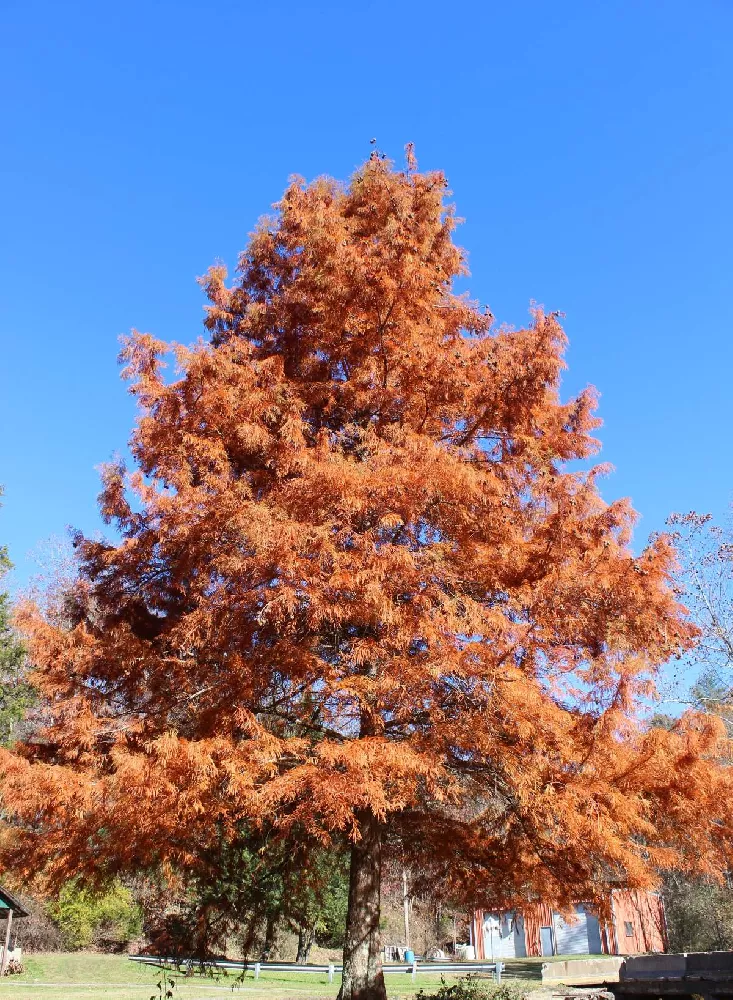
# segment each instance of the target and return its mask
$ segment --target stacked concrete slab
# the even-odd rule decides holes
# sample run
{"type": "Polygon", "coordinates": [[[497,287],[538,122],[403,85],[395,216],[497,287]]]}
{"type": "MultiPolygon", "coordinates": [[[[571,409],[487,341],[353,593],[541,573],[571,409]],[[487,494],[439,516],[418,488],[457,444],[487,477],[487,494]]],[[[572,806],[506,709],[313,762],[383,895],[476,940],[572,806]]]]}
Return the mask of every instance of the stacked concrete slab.
{"type": "Polygon", "coordinates": [[[642,955],[623,958],[595,958],[583,960],[569,960],[543,964],[542,972],[543,985],[609,986],[617,997],[676,995],[681,996],[699,996],[706,1000],[717,998],[733,998],[733,952],[716,952],[642,955]]]}

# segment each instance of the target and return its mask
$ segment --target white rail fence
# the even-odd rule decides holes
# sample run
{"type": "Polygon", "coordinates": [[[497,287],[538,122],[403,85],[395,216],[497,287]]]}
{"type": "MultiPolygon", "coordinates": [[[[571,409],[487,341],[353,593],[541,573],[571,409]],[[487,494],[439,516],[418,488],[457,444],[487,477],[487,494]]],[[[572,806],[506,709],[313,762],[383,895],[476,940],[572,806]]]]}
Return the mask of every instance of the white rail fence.
{"type": "MultiPolygon", "coordinates": [[[[329,984],[333,982],[335,973],[342,973],[342,965],[333,963],[319,965],[273,962],[259,962],[249,963],[226,960],[214,960],[201,962],[193,959],[176,960],[168,958],[138,955],[129,957],[131,961],[149,965],[172,966],[182,969],[194,968],[198,966],[219,970],[243,972],[252,969],[256,981],[265,972],[294,973],[308,973],[327,975],[329,984]]],[[[415,960],[410,963],[383,964],[383,974],[403,973],[411,975],[413,982],[418,972],[430,974],[435,973],[492,973],[496,982],[500,984],[504,967],[502,962],[477,962],[419,961],[415,960]]]]}

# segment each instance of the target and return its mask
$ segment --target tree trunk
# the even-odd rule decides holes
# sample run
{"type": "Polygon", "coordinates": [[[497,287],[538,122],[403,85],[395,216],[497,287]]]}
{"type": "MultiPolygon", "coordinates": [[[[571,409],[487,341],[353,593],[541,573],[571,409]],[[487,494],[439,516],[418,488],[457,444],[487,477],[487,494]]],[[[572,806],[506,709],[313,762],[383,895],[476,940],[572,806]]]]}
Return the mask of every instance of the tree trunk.
{"type": "Polygon", "coordinates": [[[343,978],[338,1000],[387,1000],[381,962],[379,922],[380,918],[381,862],[382,830],[378,820],[369,809],[357,813],[361,840],[352,844],[351,851],[349,895],[343,958],[343,978]]]}
{"type": "Polygon", "coordinates": [[[260,960],[264,962],[270,960],[275,949],[277,938],[277,929],[279,915],[268,915],[266,923],[266,932],[260,960]]]}
{"type": "Polygon", "coordinates": [[[301,925],[298,929],[298,945],[296,959],[296,963],[304,965],[308,963],[309,954],[315,937],[315,932],[313,927],[301,925]]]}

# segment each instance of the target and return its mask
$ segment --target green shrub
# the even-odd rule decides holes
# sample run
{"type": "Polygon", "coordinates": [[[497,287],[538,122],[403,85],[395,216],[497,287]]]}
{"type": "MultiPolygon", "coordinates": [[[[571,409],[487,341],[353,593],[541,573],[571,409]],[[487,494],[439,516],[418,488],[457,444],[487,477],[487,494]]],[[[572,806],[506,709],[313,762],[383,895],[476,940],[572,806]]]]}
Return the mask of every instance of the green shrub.
{"type": "Polygon", "coordinates": [[[422,988],[416,996],[416,1000],[522,1000],[525,991],[517,984],[498,983],[471,974],[449,986],[441,976],[441,985],[436,992],[426,993],[422,988]]]}
{"type": "Polygon", "coordinates": [[[114,882],[106,891],[97,892],[74,881],[64,886],[55,902],[49,905],[49,913],[58,926],[65,949],[76,950],[94,945],[111,950],[117,950],[142,932],[142,912],[129,890],[118,882],[114,882]]]}

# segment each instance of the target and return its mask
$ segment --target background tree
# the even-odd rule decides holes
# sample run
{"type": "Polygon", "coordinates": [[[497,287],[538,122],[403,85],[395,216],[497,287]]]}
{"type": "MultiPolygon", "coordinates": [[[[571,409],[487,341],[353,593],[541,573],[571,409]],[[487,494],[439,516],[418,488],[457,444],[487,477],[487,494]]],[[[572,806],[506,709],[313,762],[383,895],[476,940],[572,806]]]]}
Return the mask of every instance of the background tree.
{"type": "Polygon", "coordinates": [[[699,630],[699,640],[694,650],[688,655],[688,660],[700,666],[704,674],[704,684],[713,686],[717,691],[717,702],[722,688],[733,688],[733,533],[730,527],[716,524],[711,515],[691,512],[687,514],[674,514],[668,520],[680,558],[678,581],[691,617],[699,630]]]}
{"type": "Polygon", "coordinates": [[[278,926],[283,917],[286,872],[291,861],[282,844],[271,840],[267,833],[259,834],[241,826],[235,836],[210,838],[179,872],[170,871],[159,880],[160,890],[152,895],[148,933],[154,951],[180,957],[193,957],[204,960],[224,954],[230,937],[239,937],[243,956],[266,960],[274,948],[278,926]],[[259,940],[260,952],[254,952],[259,940]],[[264,936],[259,935],[264,925],[264,936]]]}
{"type": "MultiPolygon", "coordinates": [[[[668,925],[670,947],[671,951],[696,951],[725,950],[733,947],[733,881],[730,868],[719,878],[682,871],[668,871],[663,873],[662,886],[668,925]]],[[[733,691],[730,684],[723,679],[726,675],[719,662],[711,669],[703,671],[691,688],[689,698],[697,710],[712,714],[723,723],[729,736],[733,731],[733,691]]],[[[658,725],[670,727],[677,723],[673,716],[659,716],[656,720],[658,725]]],[[[729,766],[731,761],[729,756],[726,762],[729,766]]]]}
{"type": "Polygon", "coordinates": [[[296,963],[307,964],[313,943],[317,943],[327,947],[342,947],[348,900],[348,854],[344,851],[322,849],[312,852],[307,865],[293,866],[286,882],[286,904],[284,911],[290,926],[298,935],[296,963]]]}
{"type": "Polygon", "coordinates": [[[64,947],[70,950],[76,950],[88,947],[93,944],[107,950],[122,950],[127,943],[142,932],[142,912],[129,889],[118,882],[114,882],[100,892],[96,892],[72,880],[65,885],[56,899],[49,904],[48,911],[58,926],[64,947]]]}
{"type": "Polygon", "coordinates": [[[669,948],[671,952],[729,950],[733,945],[733,888],[729,874],[722,881],[673,871],[665,873],[662,884],[669,939],[669,948]]]}
{"type": "Polygon", "coordinates": [[[690,712],[669,730],[645,728],[634,710],[659,664],[687,649],[694,637],[670,586],[674,551],[664,536],[635,556],[628,546],[635,515],[626,501],[604,504],[597,489],[599,470],[581,471],[596,449],[593,391],[563,403],[559,394],[565,339],[556,316],[537,311],[526,330],[493,329],[491,314],[452,290],[466,270],[442,173],[417,173],[411,152],[404,173],[375,154],[345,187],[329,179],[291,182],[274,216],[256,228],[230,288],[220,267],[207,275],[209,343],[176,350],[179,374],[172,383],[162,377],[163,342],[134,333],[122,353],[142,412],[130,445],[137,471],[114,465],[105,471],[100,510],[116,526],[118,542],[76,538],[81,567],[69,622],[55,626],[29,605],[22,613],[38,684],[50,707],[43,734],[1,757],[3,807],[14,827],[2,840],[4,863],[43,868],[51,881],[168,864],[181,871],[195,864],[200,846],[235,837],[241,823],[274,829],[285,844],[350,839],[350,879],[342,997],[384,1000],[379,937],[382,853],[394,850],[449,899],[511,907],[540,892],[549,902],[602,901],[609,885],[652,886],[661,866],[720,874],[731,846],[731,781],[722,726],[709,716],[690,712]]]}
{"type": "Polygon", "coordinates": [[[224,954],[229,942],[235,939],[245,958],[272,959],[278,943],[278,932],[288,925],[298,936],[297,962],[305,962],[315,941],[332,947],[342,945],[348,883],[348,856],[344,848],[327,850],[317,844],[293,850],[270,832],[241,828],[236,838],[222,838],[201,852],[186,870],[157,879],[158,891],[149,894],[147,931],[153,951],[179,957],[189,956],[204,960],[224,954]]]}
{"type": "MultiPolygon", "coordinates": [[[[0,592],[0,744],[6,746],[12,743],[18,724],[23,718],[34,700],[33,691],[26,678],[26,657],[24,647],[12,624],[12,609],[9,594],[5,592],[0,592]]],[[[0,547],[0,580],[12,567],[6,547],[0,547]]]]}
{"type": "Polygon", "coordinates": [[[712,713],[723,722],[729,735],[733,735],[733,684],[722,681],[717,671],[703,671],[691,688],[691,698],[693,703],[699,710],[712,713]]]}

